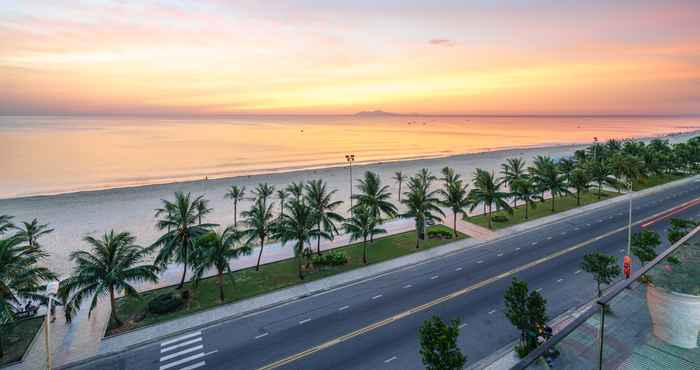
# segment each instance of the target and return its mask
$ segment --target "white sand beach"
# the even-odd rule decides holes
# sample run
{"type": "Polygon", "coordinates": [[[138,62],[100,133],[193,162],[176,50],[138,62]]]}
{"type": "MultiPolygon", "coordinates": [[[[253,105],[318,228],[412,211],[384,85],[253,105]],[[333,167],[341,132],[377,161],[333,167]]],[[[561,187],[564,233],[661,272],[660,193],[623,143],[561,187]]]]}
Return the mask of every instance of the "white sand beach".
{"type": "MultiPolygon", "coordinates": [[[[214,209],[207,221],[223,225],[233,224],[233,203],[223,197],[228,187],[234,184],[252,189],[259,183],[266,182],[278,188],[283,187],[292,182],[303,181],[320,178],[328,182],[330,188],[338,190],[336,197],[347,202],[341,209],[346,212],[349,193],[349,174],[347,166],[328,168],[210,180],[114,189],[54,195],[0,200],[0,213],[14,216],[16,221],[30,220],[35,217],[42,222],[49,222],[55,231],[43,239],[42,243],[50,254],[47,261],[51,268],[62,276],[69,274],[71,267],[69,256],[72,252],[86,247],[81,238],[88,234],[100,234],[111,229],[128,231],[136,235],[139,245],[150,245],[159,235],[159,231],[155,228],[154,209],[160,206],[161,199],[172,198],[174,191],[181,191],[205,195],[214,209]]],[[[445,166],[451,167],[468,180],[476,168],[499,171],[501,163],[507,158],[518,156],[529,159],[537,155],[547,155],[555,157],[568,156],[585,145],[563,145],[550,147],[515,149],[459,155],[442,158],[411,160],[352,166],[355,180],[365,171],[374,171],[381,175],[382,181],[390,186],[395,198],[398,186],[391,178],[397,170],[410,175],[425,167],[437,174],[445,166]]],[[[672,136],[671,142],[683,141],[694,134],[672,136]]],[[[239,212],[248,208],[249,202],[239,204],[239,212]]],[[[279,253],[278,249],[270,248],[264,257],[271,253],[279,253]]]]}

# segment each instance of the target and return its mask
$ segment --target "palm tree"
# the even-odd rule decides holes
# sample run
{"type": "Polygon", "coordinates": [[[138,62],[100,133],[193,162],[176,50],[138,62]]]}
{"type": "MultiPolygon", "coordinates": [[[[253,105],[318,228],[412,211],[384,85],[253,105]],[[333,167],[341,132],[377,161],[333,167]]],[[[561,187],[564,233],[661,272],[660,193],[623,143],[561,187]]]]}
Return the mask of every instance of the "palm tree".
{"type": "Polygon", "coordinates": [[[314,233],[315,218],[313,209],[302,200],[293,199],[288,206],[289,212],[282,217],[276,230],[275,234],[284,245],[289,241],[295,241],[294,250],[295,257],[298,262],[298,270],[299,278],[303,280],[302,261],[304,249],[309,240],[314,233]]]}
{"type": "Polygon", "coordinates": [[[201,225],[202,223],[202,217],[213,212],[213,208],[208,207],[209,202],[210,201],[203,198],[198,202],[197,203],[197,212],[198,224],[201,225]]]}
{"type": "Polygon", "coordinates": [[[463,181],[458,177],[452,177],[451,181],[445,183],[443,189],[438,190],[438,192],[442,197],[441,205],[442,205],[451,209],[453,213],[453,232],[455,238],[457,236],[456,225],[457,215],[460,214],[466,216],[467,214],[465,210],[470,204],[467,189],[469,184],[463,184],[463,181]]]}
{"type": "Polygon", "coordinates": [[[570,182],[571,177],[573,174],[573,172],[576,168],[576,161],[572,158],[561,158],[558,163],[558,168],[563,177],[565,182],[570,182]]]}
{"type": "Polygon", "coordinates": [[[543,200],[538,189],[534,184],[532,180],[528,177],[524,177],[513,182],[511,192],[511,196],[515,199],[523,201],[525,203],[525,207],[524,218],[528,219],[528,215],[529,207],[536,208],[536,200],[543,200]]]}
{"type": "Polygon", "coordinates": [[[500,182],[490,173],[481,169],[476,169],[473,183],[474,187],[469,193],[469,197],[471,205],[470,211],[473,211],[478,205],[482,204],[488,211],[487,217],[488,221],[488,227],[492,229],[492,208],[494,204],[498,207],[504,209],[512,214],[513,211],[511,207],[506,201],[509,195],[509,194],[500,190],[500,182]]]}
{"type": "Polygon", "coordinates": [[[286,190],[291,194],[294,199],[298,201],[302,200],[303,195],[304,191],[304,183],[302,182],[292,182],[291,184],[287,186],[286,190]]]}
{"type": "Polygon", "coordinates": [[[40,224],[35,217],[31,222],[22,222],[19,226],[15,226],[16,229],[19,230],[16,234],[18,237],[23,238],[27,242],[30,247],[34,247],[38,245],[37,242],[38,238],[46,235],[54,231],[54,229],[50,229],[48,224],[40,224]]]}
{"type": "Polygon", "coordinates": [[[238,203],[244,199],[246,189],[245,186],[239,187],[233,184],[226,193],[225,198],[232,200],[234,204],[234,226],[237,225],[237,214],[238,216],[237,207],[238,203]]]}
{"type": "Polygon", "coordinates": [[[270,185],[267,183],[262,183],[257,185],[257,186],[252,192],[254,196],[253,201],[255,202],[262,201],[266,205],[267,205],[269,198],[273,195],[275,190],[274,186],[270,185]]]}
{"type": "MultiPolygon", "coordinates": [[[[16,310],[20,307],[23,300],[35,300],[44,301],[46,297],[42,296],[43,284],[56,279],[56,275],[44,267],[36,266],[48,255],[37,246],[33,247],[26,245],[26,240],[19,236],[13,236],[5,239],[0,239],[0,325],[14,321],[16,310]]],[[[3,332],[0,332],[0,359],[3,355],[2,336],[3,332]]]]}
{"type": "Polygon", "coordinates": [[[233,284],[234,278],[230,268],[229,261],[237,258],[242,255],[250,255],[252,250],[248,242],[240,244],[243,235],[232,226],[229,226],[221,232],[212,231],[200,237],[195,241],[198,246],[193,261],[193,269],[195,284],[196,287],[206,271],[214,267],[217,272],[217,280],[219,288],[219,299],[223,303],[225,299],[224,292],[224,274],[226,271],[233,284]]]}
{"type": "Polygon", "coordinates": [[[363,246],[363,263],[368,264],[367,253],[367,243],[368,239],[375,235],[386,233],[385,229],[378,228],[376,222],[367,207],[358,207],[349,220],[348,218],[344,224],[345,231],[351,236],[350,241],[362,240],[363,246]]]}
{"type": "Polygon", "coordinates": [[[591,178],[588,172],[582,168],[577,168],[573,170],[573,171],[568,182],[568,185],[576,190],[577,207],[581,205],[581,193],[587,191],[590,187],[591,178]]]}
{"type": "Polygon", "coordinates": [[[284,212],[286,201],[289,196],[289,192],[288,192],[284,189],[279,189],[281,190],[277,190],[276,194],[279,201],[279,209],[280,207],[279,217],[281,218],[282,214],[284,214],[284,212]]]}
{"type": "Polygon", "coordinates": [[[11,221],[12,217],[14,216],[4,215],[0,215],[0,235],[4,234],[4,233],[13,228],[14,228],[14,226],[11,221]]]}
{"type": "Polygon", "coordinates": [[[611,185],[612,186],[616,186],[617,181],[611,174],[610,168],[602,161],[591,161],[586,164],[586,169],[590,176],[591,180],[597,184],[598,192],[598,199],[601,199],[602,195],[602,188],[603,184],[611,185]]]}
{"type": "Polygon", "coordinates": [[[326,183],[322,180],[312,180],[307,183],[306,188],[306,197],[307,203],[314,212],[314,217],[316,226],[315,233],[317,237],[317,254],[321,256],[320,244],[321,238],[328,240],[333,240],[334,236],[338,234],[338,230],[334,222],[343,222],[343,217],[334,211],[344,202],[340,201],[334,201],[333,196],[338,190],[328,191],[326,183]]]}
{"type": "Polygon", "coordinates": [[[609,162],[610,170],[617,180],[616,186],[620,194],[622,190],[622,187],[626,184],[631,185],[634,180],[639,177],[641,165],[637,158],[620,153],[615,153],[610,157],[609,162]]]}
{"type": "Polygon", "coordinates": [[[199,203],[204,199],[201,195],[193,199],[190,193],[176,192],[174,202],[163,200],[163,207],[156,210],[156,217],[161,217],[157,221],[156,225],[159,230],[168,230],[150,248],[161,247],[155,261],[156,265],[163,268],[172,261],[183,264],[183,274],[177,289],[183,288],[187,272],[187,267],[190,260],[189,252],[196,238],[208,232],[216,224],[199,224],[200,207],[199,203]]]}
{"type": "MultiPolygon", "coordinates": [[[[518,158],[510,158],[506,159],[506,163],[502,164],[502,168],[501,172],[502,178],[502,183],[507,184],[509,189],[512,191],[514,182],[519,180],[527,176],[525,169],[525,162],[522,158],[516,157],[518,158]]],[[[519,199],[513,198],[513,208],[517,207],[517,200],[519,199]]]]}
{"type": "Polygon", "coordinates": [[[407,180],[407,176],[402,173],[401,171],[396,171],[393,178],[398,184],[398,199],[399,203],[401,201],[402,187],[403,182],[407,180]]]}
{"type": "Polygon", "coordinates": [[[242,216],[245,218],[244,223],[247,228],[242,232],[249,236],[248,242],[254,239],[258,239],[260,243],[260,250],[256,265],[256,271],[259,271],[259,269],[265,241],[272,233],[274,226],[274,216],[272,210],[272,205],[267,205],[263,199],[258,199],[254,204],[251,209],[242,213],[242,216]]]}
{"type": "Polygon", "coordinates": [[[442,177],[440,178],[445,186],[458,180],[460,180],[461,176],[460,175],[455,173],[454,169],[446,166],[447,167],[443,167],[441,171],[442,177]]]}
{"type": "MultiPolygon", "coordinates": [[[[388,217],[394,217],[397,213],[397,207],[390,202],[391,196],[388,185],[382,185],[379,177],[375,172],[366,171],[363,178],[358,180],[357,189],[360,191],[352,196],[357,201],[353,207],[367,207],[378,224],[382,224],[382,213],[388,217]]],[[[373,237],[370,237],[370,241],[373,241],[373,237]]]]}
{"type": "Polygon", "coordinates": [[[116,232],[112,230],[98,239],[87,235],[83,240],[91,246],[91,252],[85,251],[74,251],[70,257],[75,264],[72,275],[60,284],[59,295],[66,303],[65,308],[66,321],[70,322],[72,317],[80,307],[83,300],[92,296],[88,317],[96,306],[100,297],[109,294],[111,312],[111,318],[117,326],[121,326],[122,322],[117,315],[116,295],[123,291],[129,296],[138,297],[138,292],[131,284],[135,282],[158,282],[157,266],[145,264],[137,265],[144,260],[150,250],[135,245],[135,238],[128,232],[116,232]]]}
{"type": "Polygon", "coordinates": [[[551,196],[552,204],[551,212],[555,212],[555,200],[558,195],[570,194],[564,178],[560,172],[558,167],[550,157],[544,156],[537,156],[534,162],[534,166],[529,169],[535,183],[542,192],[549,191],[551,196]]]}
{"type": "Polygon", "coordinates": [[[439,208],[440,200],[437,196],[438,192],[429,190],[430,184],[432,180],[433,176],[422,176],[419,174],[409,179],[408,183],[409,191],[405,193],[402,202],[408,210],[401,217],[414,218],[416,225],[416,248],[420,247],[419,241],[425,234],[425,227],[428,222],[442,220],[436,215],[438,214],[444,217],[444,212],[439,208]]]}

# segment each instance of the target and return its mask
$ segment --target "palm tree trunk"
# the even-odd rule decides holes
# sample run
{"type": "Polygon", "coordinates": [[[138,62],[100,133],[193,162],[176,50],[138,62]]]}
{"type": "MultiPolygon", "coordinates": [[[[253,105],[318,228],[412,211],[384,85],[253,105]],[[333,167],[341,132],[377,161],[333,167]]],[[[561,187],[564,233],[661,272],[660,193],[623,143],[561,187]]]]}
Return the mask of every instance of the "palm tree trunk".
{"type": "Polygon", "coordinates": [[[525,219],[528,219],[528,208],[529,202],[527,199],[525,202],[525,219]]]}
{"type": "Polygon", "coordinates": [[[223,304],[224,300],[224,294],[223,279],[223,275],[221,271],[219,271],[218,274],[219,295],[220,300],[223,304]]]}
{"type": "Polygon", "coordinates": [[[118,327],[122,325],[121,321],[118,317],[116,310],[116,302],[115,298],[114,289],[113,287],[110,287],[110,300],[111,316],[118,327]]]}
{"type": "Polygon", "coordinates": [[[416,249],[419,249],[420,245],[419,243],[420,239],[420,234],[421,232],[419,227],[417,227],[416,232],[416,249]]]}
{"type": "Polygon", "coordinates": [[[188,251],[188,241],[186,237],[183,242],[184,244],[183,252],[184,256],[183,261],[183,272],[181,280],[177,288],[177,289],[181,289],[184,285],[185,280],[187,271],[188,251]]]}
{"type": "Polygon", "coordinates": [[[577,206],[580,206],[581,205],[580,202],[581,193],[580,190],[577,190],[577,206]]]}
{"type": "Polygon", "coordinates": [[[551,199],[552,207],[551,212],[554,213],[555,211],[555,195],[556,194],[552,193],[552,197],[551,199]]]}
{"type": "Polygon", "coordinates": [[[453,234],[455,239],[457,235],[456,226],[457,213],[455,212],[453,212],[453,234]]]}
{"type": "Polygon", "coordinates": [[[237,225],[237,201],[234,201],[234,227],[238,226],[237,225]]]}
{"type": "Polygon", "coordinates": [[[4,355],[4,348],[2,342],[2,337],[4,336],[0,335],[0,357],[1,359],[4,355]]]}
{"type": "Polygon", "coordinates": [[[602,182],[599,182],[598,185],[598,200],[600,200],[602,195],[602,182]]]}
{"type": "MultiPolygon", "coordinates": [[[[302,261],[303,248],[303,244],[301,244],[302,251],[301,249],[299,252],[298,254],[297,252],[298,267],[298,271],[299,277],[302,281],[304,278],[302,271],[302,261]]],[[[302,243],[301,240],[300,243],[302,243]]]]}
{"type": "Polygon", "coordinates": [[[321,256],[320,244],[321,238],[320,231],[321,233],[321,226],[320,221],[318,224],[318,228],[319,234],[317,238],[317,252],[318,256],[321,256]]]}
{"type": "Polygon", "coordinates": [[[489,203],[488,212],[488,225],[489,229],[492,229],[492,207],[489,203]]]}
{"type": "Polygon", "coordinates": [[[400,180],[399,185],[398,201],[400,202],[401,200],[401,193],[402,183],[400,180]]]}
{"type": "Polygon", "coordinates": [[[264,238],[261,238],[261,241],[260,246],[261,246],[259,254],[257,261],[256,267],[256,271],[259,271],[260,261],[261,263],[261,257],[263,252],[264,244],[264,238]]]}
{"type": "Polygon", "coordinates": [[[598,298],[600,298],[602,294],[601,288],[600,285],[600,281],[597,281],[597,290],[598,298]]]}
{"type": "Polygon", "coordinates": [[[363,242],[363,261],[366,266],[367,263],[367,239],[368,238],[364,237],[363,242]]]}

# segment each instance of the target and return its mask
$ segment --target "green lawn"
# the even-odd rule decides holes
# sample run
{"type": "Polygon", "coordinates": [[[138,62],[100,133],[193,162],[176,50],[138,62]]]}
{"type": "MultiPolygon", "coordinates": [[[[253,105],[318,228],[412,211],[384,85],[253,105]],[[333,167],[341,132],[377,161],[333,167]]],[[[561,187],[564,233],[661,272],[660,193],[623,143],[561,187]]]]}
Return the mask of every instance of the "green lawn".
{"type": "MultiPolygon", "coordinates": [[[[493,222],[493,229],[500,229],[515,225],[524,222],[547,216],[572,209],[577,207],[575,194],[564,197],[557,197],[555,204],[555,213],[551,212],[551,199],[545,200],[545,203],[537,202],[535,210],[530,206],[528,210],[528,220],[525,219],[525,207],[520,203],[517,208],[514,208],[514,214],[511,215],[504,211],[493,212],[493,217],[498,215],[506,217],[509,221],[501,222],[493,222]]],[[[581,196],[581,206],[594,203],[600,200],[604,200],[619,195],[618,193],[603,191],[601,199],[598,199],[597,191],[584,193],[581,196]]],[[[467,221],[484,227],[488,227],[488,220],[486,215],[480,215],[478,216],[470,217],[467,221]]]]}
{"type": "Polygon", "coordinates": [[[637,191],[660,185],[687,177],[680,174],[674,174],[670,175],[656,175],[642,178],[634,182],[633,186],[633,190],[637,191]]]}
{"type": "MultiPolygon", "coordinates": [[[[252,268],[234,272],[235,284],[230,283],[230,279],[225,279],[225,291],[226,303],[233,302],[294,285],[319,279],[364,266],[362,262],[362,247],[359,243],[336,249],[346,254],[350,262],[342,266],[314,269],[305,273],[305,278],[302,282],[298,277],[296,260],[290,259],[263,265],[259,272],[252,268]]],[[[191,297],[184,307],[172,313],[161,315],[154,315],[147,311],[147,302],[158,294],[176,291],[175,286],[167,287],[142,293],[140,300],[135,298],[122,298],[117,301],[118,307],[117,311],[120,317],[126,324],[119,328],[110,327],[107,331],[108,335],[122,331],[177,318],[222,304],[218,298],[218,286],[215,278],[208,278],[201,281],[196,289],[192,283],[187,283],[186,288],[191,291],[191,297]]],[[[373,245],[368,246],[368,264],[377,263],[441,245],[459,239],[468,238],[463,234],[458,234],[458,238],[445,240],[433,239],[422,241],[420,250],[415,248],[416,239],[415,230],[382,238],[376,239],[373,245]]],[[[442,225],[437,225],[430,228],[452,230],[442,225]]]]}
{"type": "Polygon", "coordinates": [[[0,338],[4,352],[0,359],[0,366],[15,362],[20,361],[40,328],[44,320],[44,316],[39,316],[33,318],[17,321],[11,324],[0,326],[0,338]]]}

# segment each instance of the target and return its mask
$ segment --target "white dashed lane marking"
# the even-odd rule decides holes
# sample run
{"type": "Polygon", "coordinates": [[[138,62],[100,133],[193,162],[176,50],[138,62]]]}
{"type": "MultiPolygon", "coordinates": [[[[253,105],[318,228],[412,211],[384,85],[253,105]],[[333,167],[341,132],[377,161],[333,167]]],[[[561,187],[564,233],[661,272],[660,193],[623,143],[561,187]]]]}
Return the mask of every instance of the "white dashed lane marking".
{"type": "Polygon", "coordinates": [[[433,280],[438,278],[440,276],[436,275],[434,276],[433,276],[429,279],[433,280]]]}
{"type": "Polygon", "coordinates": [[[375,296],[374,296],[370,299],[374,300],[382,297],[384,295],[380,294],[375,296]]]}
{"type": "Polygon", "coordinates": [[[454,270],[456,271],[461,271],[462,269],[462,267],[459,267],[454,270]]]}
{"type": "Polygon", "coordinates": [[[402,287],[405,289],[410,288],[413,286],[410,284],[408,284],[402,287]]]}
{"type": "Polygon", "coordinates": [[[311,320],[312,319],[309,318],[299,321],[299,324],[304,324],[310,322],[311,320]]]}
{"type": "Polygon", "coordinates": [[[256,336],[255,339],[259,339],[264,337],[270,334],[266,332],[266,333],[261,334],[256,336]]]}
{"type": "Polygon", "coordinates": [[[350,307],[347,305],[341,307],[340,306],[339,311],[342,311],[347,309],[350,307]]]}
{"type": "Polygon", "coordinates": [[[394,356],[388,359],[384,360],[384,363],[389,363],[397,359],[397,356],[394,356]]]}

